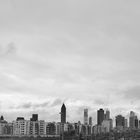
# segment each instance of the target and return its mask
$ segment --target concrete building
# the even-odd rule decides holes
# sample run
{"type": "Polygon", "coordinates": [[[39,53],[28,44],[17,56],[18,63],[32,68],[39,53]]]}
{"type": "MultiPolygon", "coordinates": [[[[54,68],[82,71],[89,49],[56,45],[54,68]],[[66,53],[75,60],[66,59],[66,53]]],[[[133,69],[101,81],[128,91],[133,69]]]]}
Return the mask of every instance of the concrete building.
{"type": "Polygon", "coordinates": [[[104,115],[104,119],[107,120],[111,119],[110,118],[110,111],[107,109],[104,115]]]}
{"type": "Polygon", "coordinates": [[[139,121],[136,115],[135,122],[135,129],[138,129],[139,127],[139,121]]]}
{"type": "Polygon", "coordinates": [[[125,126],[125,117],[124,117],[121,115],[117,115],[116,118],[116,128],[119,130],[123,130],[125,126]]]}
{"type": "Polygon", "coordinates": [[[18,117],[16,121],[13,121],[13,134],[16,135],[29,135],[30,125],[30,121],[24,120],[24,118],[18,117]]]}
{"type": "Polygon", "coordinates": [[[135,114],[132,110],[130,113],[129,122],[129,128],[132,129],[138,129],[139,126],[137,125],[139,125],[137,116],[135,114]]]}
{"type": "Polygon", "coordinates": [[[59,135],[61,134],[61,123],[55,123],[56,131],[57,132],[54,134],[59,135]]]}
{"type": "Polygon", "coordinates": [[[88,109],[84,109],[84,125],[88,125],[88,109]]]}
{"type": "Polygon", "coordinates": [[[97,112],[97,124],[100,125],[101,125],[104,119],[104,110],[103,109],[99,109],[97,112]]]}
{"type": "Polygon", "coordinates": [[[64,103],[61,108],[61,123],[66,123],[66,108],[64,103]]]}
{"type": "Polygon", "coordinates": [[[99,125],[95,125],[94,127],[93,125],[93,134],[97,134],[106,133],[106,130],[103,126],[99,125]]]}
{"type": "Polygon", "coordinates": [[[6,127],[8,123],[4,120],[0,120],[0,135],[6,134],[5,133],[5,127],[6,127]]]}
{"type": "Polygon", "coordinates": [[[125,119],[125,126],[123,127],[128,128],[128,121],[129,120],[125,119]]]}
{"type": "Polygon", "coordinates": [[[64,132],[68,132],[68,123],[65,123],[64,126],[64,132]]]}
{"type": "Polygon", "coordinates": [[[30,135],[37,136],[35,135],[39,135],[39,121],[30,121],[30,135]]]}
{"type": "Polygon", "coordinates": [[[87,125],[81,125],[81,132],[79,132],[83,135],[87,135],[87,125]]]}
{"type": "Polygon", "coordinates": [[[46,135],[46,124],[44,120],[40,120],[39,122],[38,120],[39,126],[39,135],[41,136],[46,135]]]}
{"type": "Polygon", "coordinates": [[[89,117],[89,125],[92,126],[92,117],[89,117]]]}
{"type": "Polygon", "coordinates": [[[105,130],[106,133],[111,131],[113,128],[113,123],[112,119],[107,119],[109,120],[103,120],[102,125],[102,126],[105,130]]]}
{"type": "Polygon", "coordinates": [[[38,114],[32,114],[32,119],[31,117],[30,121],[38,121],[38,114]]]}
{"type": "Polygon", "coordinates": [[[46,135],[56,135],[56,127],[55,123],[50,123],[52,122],[48,123],[47,122],[46,129],[46,135]]]}

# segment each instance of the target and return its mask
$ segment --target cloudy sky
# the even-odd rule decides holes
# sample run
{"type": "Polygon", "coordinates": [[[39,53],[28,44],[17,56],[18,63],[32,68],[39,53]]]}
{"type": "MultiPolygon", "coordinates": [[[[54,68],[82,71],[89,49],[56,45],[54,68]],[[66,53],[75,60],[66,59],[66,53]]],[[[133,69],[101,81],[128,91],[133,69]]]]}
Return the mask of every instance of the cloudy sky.
{"type": "Polygon", "coordinates": [[[133,1],[131,0],[100,0],[58,0],[1,0],[0,3],[0,115],[3,114],[5,118],[10,121],[16,119],[17,116],[23,116],[27,119],[29,119],[32,113],[38,113],[40,119],[44,119],[47,121],[57,121],[61,120],[59,115],[61,104],[65,102],[67,109],[67,121],[83,121],[83,110],[86,106],[89,110],[89,114],[93,117],[94,123],[96,123],[96,110],[101,107],[110,109],[112,117],[120,113],[127,116],[130,110],[135,110],[139,115],[140,109],[140,36],[140,7],[139,9],[140,1],[138,0],[133,1]]]}

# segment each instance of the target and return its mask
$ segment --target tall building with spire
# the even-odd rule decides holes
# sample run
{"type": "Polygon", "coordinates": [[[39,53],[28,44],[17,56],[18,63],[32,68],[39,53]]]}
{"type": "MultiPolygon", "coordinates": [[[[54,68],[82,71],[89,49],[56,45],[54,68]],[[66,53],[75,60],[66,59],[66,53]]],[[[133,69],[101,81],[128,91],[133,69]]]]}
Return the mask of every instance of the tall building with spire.
{"type": "Polygon", "coordinates": [[[61,123],[66,123],[66,108],[64,102],[61,108],[61,123]]]}

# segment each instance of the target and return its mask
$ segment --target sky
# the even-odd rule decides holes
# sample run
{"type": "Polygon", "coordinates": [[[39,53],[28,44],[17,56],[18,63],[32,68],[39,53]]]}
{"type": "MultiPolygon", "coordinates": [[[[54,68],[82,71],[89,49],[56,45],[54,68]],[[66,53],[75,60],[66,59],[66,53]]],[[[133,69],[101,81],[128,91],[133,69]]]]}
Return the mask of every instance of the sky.
{"type": "Polygon", "coordinates": [[[140,63],[140,21],[139,17],[140,15],[139,0],[132,1],[132,0],[86,0],[11,0],[1,0],[0,3],[0,115],[4,115],[5,119],[9,121],[15,120],[19,116],[23,116],[27,119],[31,118],[32,113],[39,113],[39,119],[43,119],[47,121],[60,121],[60,109],[63,102],[67,105],[67,121],[71,122],[75,122],[79,120],[83,123],[83,113],[84,108],[88,108],[89,112],[89,116],[93,117],[94,125],[96,122],[96,113],[99,108],[109,108],[113,119],[118,113],[127,116],[131,110],[135,111],[140,118],[140,63]]]}

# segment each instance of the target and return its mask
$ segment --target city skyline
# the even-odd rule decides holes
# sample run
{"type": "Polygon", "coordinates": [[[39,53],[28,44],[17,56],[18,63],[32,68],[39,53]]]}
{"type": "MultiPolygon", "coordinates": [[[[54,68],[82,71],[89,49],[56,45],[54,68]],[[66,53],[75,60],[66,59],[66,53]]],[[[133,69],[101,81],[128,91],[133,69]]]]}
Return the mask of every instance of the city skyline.
{"type": "Polygon", "coordinates": [[[54,122],[48,122],[44,120],[40,120],[38,116],[40,115],[38,114],[32,114],[32,116],[30,119],[26,119],[22,116],[18,116],[16,119],[11,122],[7,122],[4,118],[4,116],[0,116],[0,138],[4,139],[5,138],[25,138],[26,136],[26,139],[40,137],[41,139],[45,138],[62,139],[74,137],[78,139],[81,138],[87,138],[87,137],[94,140],[95,139],[101,138],[103,139],[108,138],[106,139],[112,138],[118,140],[119,136],[121,138],[130,138],[128,139],[135,138],[139,138],[140,122],[140,121],[135,112],[131,111],[130,110],[129,116],[129,120],[125,118],[126,117],[118,113],[115,117],[115,125],[113,125],[113,121],[111,117],[110,118],[110,113],[109,109],[105,110],[101,108],[97,111],[97,121],[95,125],[92,124],[92,118],[90,115],[88,118],[88,110],[87,108],[82,111],[84,112],[83,119],[84,119],[82,124],[80,121],[76,122],[66,122],[66,111],[67,109],[64,103],[63,103],[60,109],[61,113],[60,111],[61,117],[59,122],[52,121],[54,122]],[[129,126],[128,124],[129,121],[129,126]]]}
{"type": "Polygon", "coordinates": [[[139,6],[140,2],[138,1],[121,0],[115,1],[110,0],[104,1],[94,1],[90,0],[86,1],[82,0],[72,1],[62,1],[30,0],[1,0],[0,3],[0,85],[0,114],[4,116],[6,120],[10,121],[15,119],[18,116],[25,116],[25,118],[29,118],[33,114],[39,113],[41,119],[51,121],[56,120],[56,121],[60,120],[60,108],[63,102],[67,105],[67,120],[71,122],[78,121],[83,121],[83,110],[88,107],[88,116],[92,116],[93,120],[93,124],[96,120],[96,111],[100,108],[110,108],[111,116],[115,119],[116,114],[120,114],[128,116],[131,110],[138,113],[137,116],[140,117],[140,64],[139,66],[140,56],[139,54],[140,50],[140,41],[138,37],[140,35],[139,20],[140,11],[139,6]]]}
{"type": "Polygon", "coordinates": [[[122,115],[121,113],[115,114],[117,115],[113,117],[109,115],[112,114],[108,108],[103,109],[103,108],[98,109],[100,110],[96,110],[96,121],[92,122],[93,116],[88,116],[88,108],[85,108],[83,111],[83,121],[79,120],[78,121],[74,120],[72,123],[70,120],[67,120],[67,108],[64,103],[63,103],[61,107],[60,112],[61,113],[57,114],[59,116],[60,114],[60,116],[59,120],[54,120],[50,121],[48,120],[44,120],[38,115],[41,115],[36,112],[36,114],[30,114],[33,116],[30,118],[26,118],[25,115],[27,114],[25,114],[21,116],[16,116],[16,118],[10,122],[7,122],[7,120],[5,120],[3,115],[1,115],[0,120],[1,120],[7,123],[11,123],[16,120],[16,121],[20,120],[33,121],[42,121],[50,123],[60,123],[64,125],[65,124],[70,123],[82,124],[86,126],[90,125],[91,126],[102,126],[102,124],[105,128],[107,126],[104,126],[104,121],[111,121],[111,126],[112,124],[113,130],[119,123],[119,127],[121,124],[123,127],[135,129],[136,125],[138,130],[139,127],[140,129],[140,121],[138,115],[138,113],[131,110],[129,111],[128,115],[122,115]],[[118,119],[118,123],[117,121],[118,119]]]}

